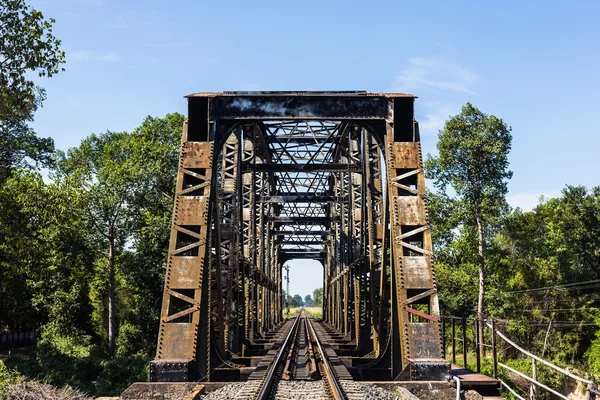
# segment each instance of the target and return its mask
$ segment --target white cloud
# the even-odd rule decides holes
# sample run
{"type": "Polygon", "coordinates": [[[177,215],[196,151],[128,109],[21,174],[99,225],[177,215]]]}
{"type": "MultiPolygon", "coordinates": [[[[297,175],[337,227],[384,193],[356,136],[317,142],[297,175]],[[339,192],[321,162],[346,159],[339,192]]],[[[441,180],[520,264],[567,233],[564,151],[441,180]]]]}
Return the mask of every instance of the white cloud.
{"type": "Polygon", "coordinates": [[[479,79],[477,74],[460,66],[435,57],[426,58],[422,57],[413,57],[409,59],[409,65],[402,70],[396,78],[394,85],[397,90],[404,92],[408,92],[425,87],[462,93],[476,95],[472,88],[473,88],[479,79]]]}
{"type": "Polygon", "coordinates": [[[521,192],[513,194],[508,194],[506,198],[508,203],[514,208],[518,207],[525,211],[530,211],[537,206],[542,198],[548,199],[560,196],[561,192],[559,190],[555,191],[550,191],[545,193],[541,193],[521,192]]]}
{"type": "Polygon", "coordinates": [[[106,53],[101,53],[93,51],[76,51],[68,54],[67,57],[74,60],[81,61],[96,61],[111,62],[115,62],[120,60],[120,55],[114,52],[106,53]]]}
{"type": "Polygon", "coordinates": [[[419,129],[422,136],[436,136],[443,127],[447,119],[458,112],[458,108],[454,104],[436,105],[429,105],[425,104],[424,107],[427,111],[425,112],[424,117],[419,120],[419,129]]]}

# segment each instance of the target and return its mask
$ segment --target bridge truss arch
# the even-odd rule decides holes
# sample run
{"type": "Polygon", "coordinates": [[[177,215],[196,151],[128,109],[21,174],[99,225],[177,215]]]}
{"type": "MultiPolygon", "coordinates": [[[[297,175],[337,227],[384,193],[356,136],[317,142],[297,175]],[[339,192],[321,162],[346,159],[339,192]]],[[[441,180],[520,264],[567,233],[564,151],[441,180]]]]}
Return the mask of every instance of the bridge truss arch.
{"type": "Polygon", "coordinates": [[[425,190],[418,126],[413,117],[414,96],[399,94],[370,94],[363,92],[225,92],[188,95],[189,115],[184,128],[156,359],[151,363],[151,381],[235,380],[250,363],[254,347],[283,321],[282,265],[290,259],[317,259],[323,266],[323,320],[344,339],[349,368],[357,378],[416,379],[420,376],[432,378],[442,365],[438,302],[432,263],[432,245],[427,218],[425,190]]]}

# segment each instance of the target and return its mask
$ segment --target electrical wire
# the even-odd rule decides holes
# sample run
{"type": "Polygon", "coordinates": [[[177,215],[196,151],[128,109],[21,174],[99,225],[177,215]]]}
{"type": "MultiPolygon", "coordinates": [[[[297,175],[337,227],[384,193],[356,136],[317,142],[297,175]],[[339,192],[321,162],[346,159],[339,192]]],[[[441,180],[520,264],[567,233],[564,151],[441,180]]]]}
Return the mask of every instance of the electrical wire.
{"type": "Polygon", "coordinates": [[[581,290],[583,289],[600,287],[600,279],[586,281],[560,285],[537,288],[528,289],[506,292],[497,292],[493,294],[500,295],[510,295],[528,293],[539,291],[549,290],[554,289],[562,289],[569,288],[566,290],[581,290]],[[584,287],[577,287],[582,286],[584,287]]]}

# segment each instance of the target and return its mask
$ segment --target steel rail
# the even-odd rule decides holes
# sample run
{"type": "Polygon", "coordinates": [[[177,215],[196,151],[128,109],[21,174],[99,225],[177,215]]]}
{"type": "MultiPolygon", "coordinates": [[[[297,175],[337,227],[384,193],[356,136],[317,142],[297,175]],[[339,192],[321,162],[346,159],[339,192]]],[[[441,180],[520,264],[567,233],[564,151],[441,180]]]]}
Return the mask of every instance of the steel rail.
{"type": "Polygon", "coordinates": [[[268,399],[280,365],[285,357],[286,357],[288,352],[285,350],[294,342],[297,330],[302,316],[302,311],[297,317],[295,322],[279,350],[275,359],[271,365],[271,367],[267,373],[265,379],[257,396],[257,400],[264,400],[268,399]]]}
{"type": "Polygon", "coordinates": [[[321,358],[326,379],[330,389],[332,395],[335,400],[342,400],[347,399],[337,379],[337,377],[324,350],[309,318],[307,317],[306,319],[314,340],[314,344],[316,344],[317,351],[319,352],[321,358]]]}

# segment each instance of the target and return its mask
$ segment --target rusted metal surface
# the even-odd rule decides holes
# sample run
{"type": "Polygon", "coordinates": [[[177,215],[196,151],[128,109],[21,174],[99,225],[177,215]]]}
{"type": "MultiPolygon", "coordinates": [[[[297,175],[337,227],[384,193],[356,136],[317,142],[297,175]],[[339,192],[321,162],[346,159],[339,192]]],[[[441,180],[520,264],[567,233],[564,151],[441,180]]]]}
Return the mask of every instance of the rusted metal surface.
{"type": "Polygon", "coordinates": [[[314,259],[323,264],[323,316],[343,345],[359,358],[365,358],[361,368],[382,368],[388,379],[395,379],[414,357],[440,358],[439,316],[419,138],[413,115],[414,95],[343,91],[339,92],[243,92],[197,93],[189,96],[189,117],[184,128],[156,361],[152,363],[152,380],[182,379],[212,381],[243,374],[245,360],[257,351],[257,346],[282,320],[282,264],[293,259],[314,259]],[[178,365],[185,374],[171,373],[164,365],[178,365]]]}
{"type": "MultiPolygon", "coordinates": [[[[401,362],[392,362],[392,374],[395,378],[401,375],[401,371],[414,367],[410,360],[416,358],[441,359],[442,354],[439,321],[439,308],[432,263],[432,246],[425,200],[425,182],[422,165],[422,157],[416,127],[414,123],[410,132],[399,132],[396,127],[388,126],[385,146],[391,210],[392,244],[391,254],[394,282],[392,303],[394,311],[394,319],[398,324],[394,339],[395,347],[401,347],[401,362]],[[419,310],[412,306],[413,303],[419,305],[419,310]]],[[[418,370],[427,369],[430,364],[423,363],[418,370]]],[[[432,366],[431,375],[436,376],[437,367],[432,366]]]]}

